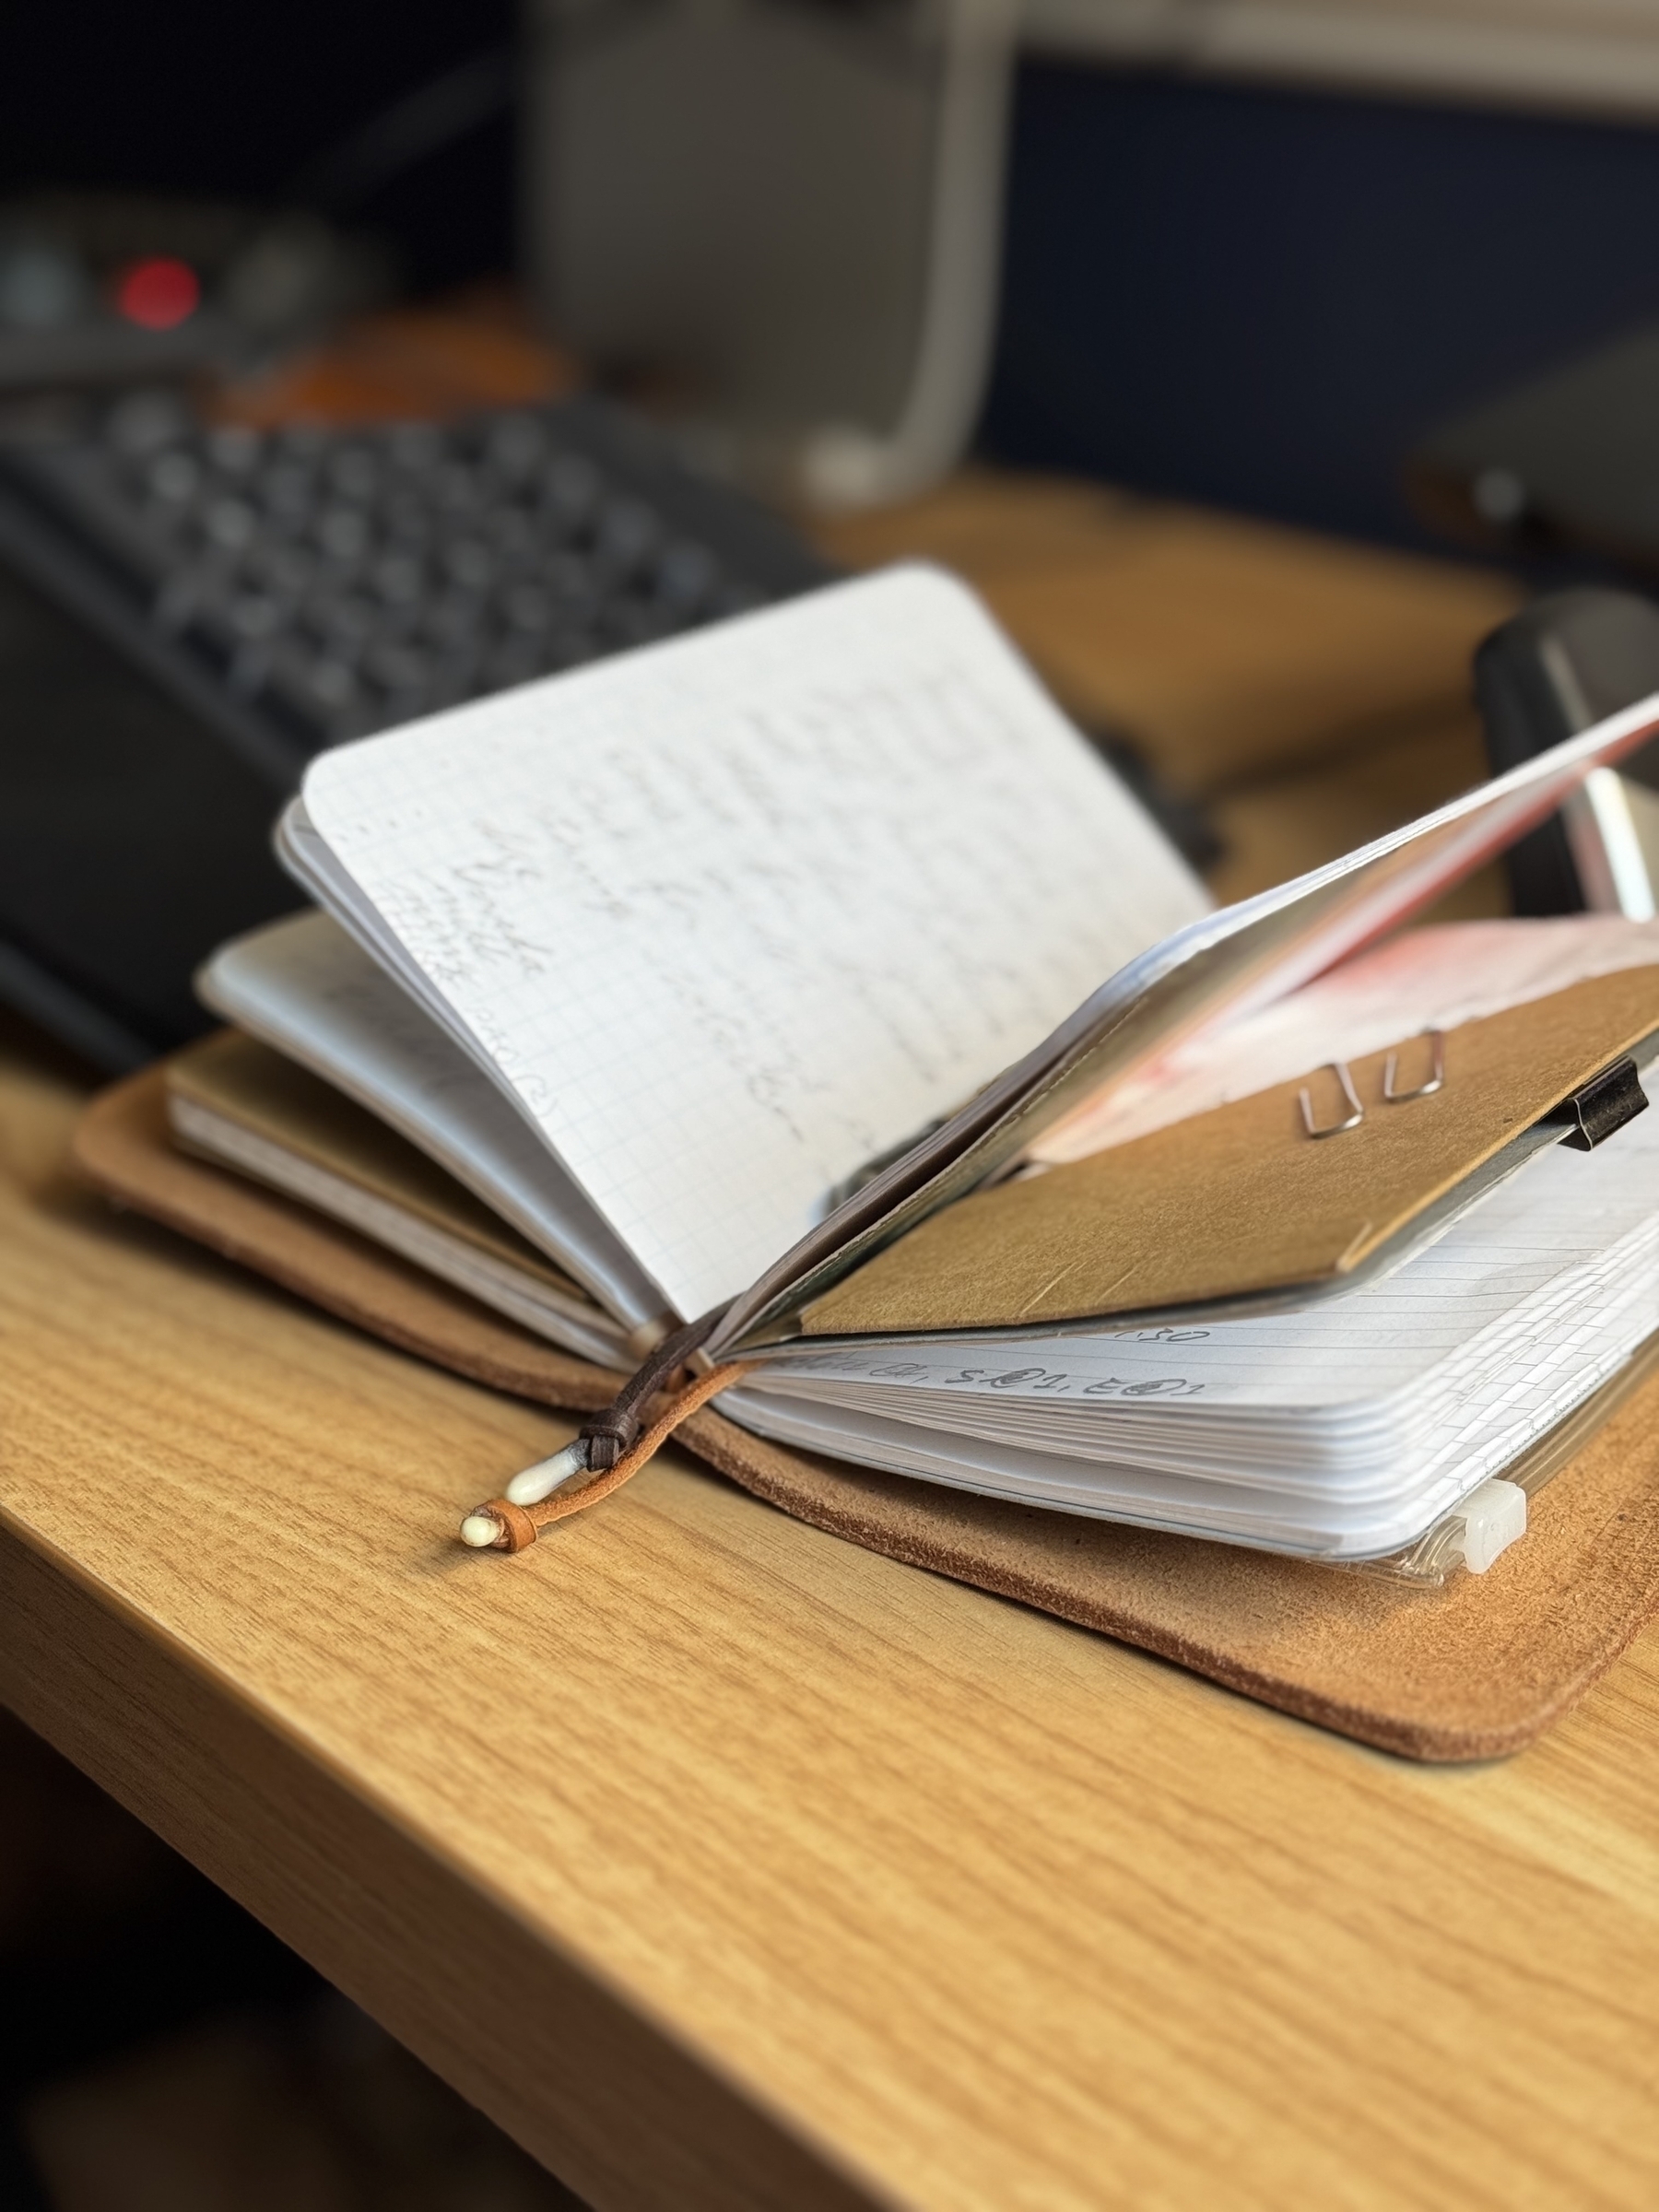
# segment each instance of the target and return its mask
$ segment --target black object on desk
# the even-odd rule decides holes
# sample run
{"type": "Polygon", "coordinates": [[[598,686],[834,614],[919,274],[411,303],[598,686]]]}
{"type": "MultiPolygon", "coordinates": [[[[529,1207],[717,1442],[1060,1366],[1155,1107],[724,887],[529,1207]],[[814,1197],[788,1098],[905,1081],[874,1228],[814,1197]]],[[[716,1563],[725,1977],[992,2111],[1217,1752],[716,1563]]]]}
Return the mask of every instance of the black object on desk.
{"type": "MultiPolygon", "coordinates": [[[[1486,638],[1475,656],[1475,684],[1491,769],[1500,774],[1659,689],[1659,605],[1634,593],[1584,587],[1541,596],[1486,638]]],[[[1545,916],[1590,909],[1649,920],[1659,911],[1659,746],[1649,745],[1614,770],[1597,770],[1566,808],[1512,847],[1505,858],[1516,912],[1545,916]]]]}
{"type": "Polygon", "coordinates": [[[107,1070],[128,1068],[208,1027],[190,991],[192,971],[219,941],[298,903],[269,853],[270,822],[309,758],[326,746],[813,586],[833,573],[786,526],[741,497],[688,475],[650,428],[591,398],[432,425],[259,431],[206,427],[170,396],[154,393],[16,433],[0,445],[0,995],[107,1070]]]}

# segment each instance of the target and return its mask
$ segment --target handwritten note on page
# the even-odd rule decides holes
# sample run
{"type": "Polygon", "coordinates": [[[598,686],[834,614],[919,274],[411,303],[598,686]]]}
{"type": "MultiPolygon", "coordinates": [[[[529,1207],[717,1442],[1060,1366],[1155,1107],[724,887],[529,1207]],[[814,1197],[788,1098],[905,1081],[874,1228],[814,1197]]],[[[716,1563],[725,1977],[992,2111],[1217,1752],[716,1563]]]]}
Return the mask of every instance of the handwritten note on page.
{"type": "Polygon", "coordinates": [[[967,590],[936,571],[907,568],[846,585],[323,755],[306,774],[304,810],[352,895],[331,903],[365,935],[360,900],[426,982],[431,1004],[498,1077],[674,1306],[690,1315],[740,1290],[804,1233],[836,1182],[958,1103],[1045,1035],[1104,976],[1206,908],[1203,890],[1134,801],[1065,721],[967,590]]]}

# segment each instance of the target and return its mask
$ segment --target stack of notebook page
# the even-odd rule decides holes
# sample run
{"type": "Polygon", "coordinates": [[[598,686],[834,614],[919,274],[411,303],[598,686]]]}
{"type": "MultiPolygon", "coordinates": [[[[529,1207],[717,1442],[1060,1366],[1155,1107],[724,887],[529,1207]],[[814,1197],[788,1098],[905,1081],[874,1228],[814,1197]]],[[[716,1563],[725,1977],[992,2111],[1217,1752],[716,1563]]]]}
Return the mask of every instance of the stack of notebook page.
{"type": "Polygon", "coordinates": [[[344,1221],[558,1344],[625,1370],[677,1324],[714,1311],[708,1357],[750,1363],[721,1408],[757,1432],[851,1462],[1040,1505],[1317,1557],[1360,1559],[1395,1551],[1549,1434],[1659,1326],[1659,1128],[1641,1119],[1640,1069],[1659,1044],[1659,932],[1606,918],[1392,932],[1659,725],[1653,700],[1341,863],[1220,912],[1106,764],[1072,731],[969,593],[935,571],[905,568],[351,745],[318,759],[279,828],[278,851],[319,908],[225,947],[200,988],[232,1028],[172,1064],[169,1108],[178,1142],[344,1221]]]}

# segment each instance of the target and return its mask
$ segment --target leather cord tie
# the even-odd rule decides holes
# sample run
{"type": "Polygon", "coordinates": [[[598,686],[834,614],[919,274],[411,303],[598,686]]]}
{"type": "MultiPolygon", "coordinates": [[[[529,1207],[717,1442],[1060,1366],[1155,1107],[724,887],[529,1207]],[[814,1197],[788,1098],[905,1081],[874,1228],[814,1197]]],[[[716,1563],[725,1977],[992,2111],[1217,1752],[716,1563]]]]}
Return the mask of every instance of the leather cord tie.
{"type": "Polygon", "coordinates": [[[749,1372],[752,1362],[733,1362],[710,1370],[665,1399],[660,1388],[706,1340],[719,1316],[718,1311],[666,1337],[608,1407],[583,1424],[576,1443],[586,1448],[586,1477],[522,1507],[498,1497],[477,1508],[463,1524],[463,1540],[475,1547],[517,1553],[535,1542],[543,1527],[582,1511],[612,1493],[646,1465],[677,1427],[709,1400],[749,1372]],[[654,1402],[657,1414],[648,1429],[641,1426],[654,1402]]]}
{"type": "Polygon", "coordinates": [[[640,1433],[645,1408],[673,1373],[693,1355],[712,1333],[724,1308],[716,1309],[665,1337],[608,1406],[586,1420],[578,1434],[587,1444],[587,1469],[594,1476],[609,1472],[634,1443],[640,1433]]]}

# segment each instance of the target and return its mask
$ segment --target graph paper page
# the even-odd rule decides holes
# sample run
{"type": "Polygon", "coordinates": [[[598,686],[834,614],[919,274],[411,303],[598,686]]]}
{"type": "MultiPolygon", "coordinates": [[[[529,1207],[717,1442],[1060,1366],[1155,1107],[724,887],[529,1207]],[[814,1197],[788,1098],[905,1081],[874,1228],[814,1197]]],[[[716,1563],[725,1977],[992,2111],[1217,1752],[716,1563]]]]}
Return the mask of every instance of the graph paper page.
{"type": "Polygon", "coordinates": [[[416,970],[435,1009],[488,1065],[674,1306],[690,1315],[740,1291],[812,1224],[834,1183],[958,1103],[1045,1036],[1104,976],[1206,909],[1203,890],[1140,809],[1054,709],[968,591],[936,571],[904,568],[325,754],[307,771],[304,813],[344,883],[330,901],[367,942],[394,940],[406,975],[416,970]]]}

